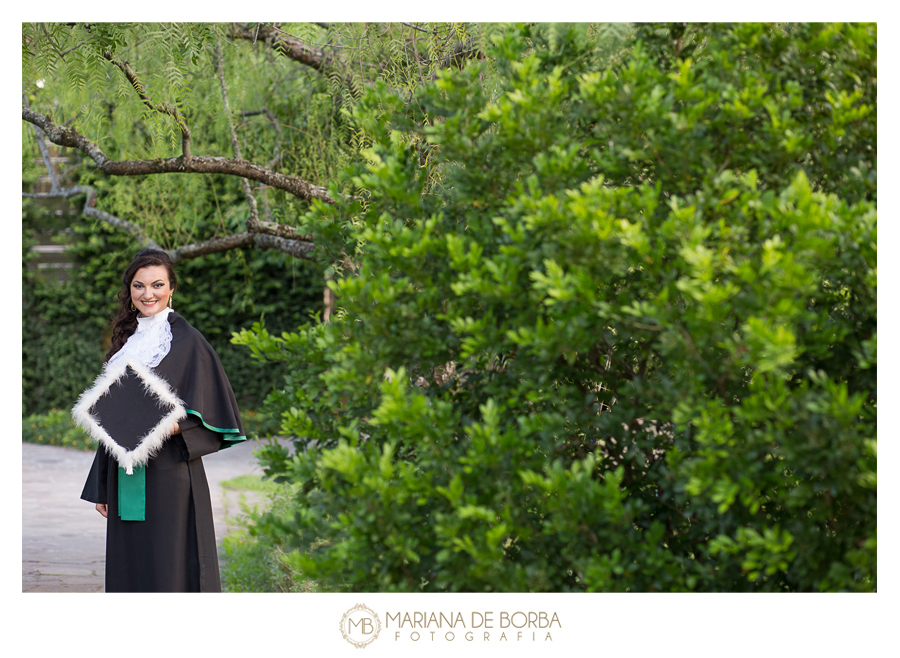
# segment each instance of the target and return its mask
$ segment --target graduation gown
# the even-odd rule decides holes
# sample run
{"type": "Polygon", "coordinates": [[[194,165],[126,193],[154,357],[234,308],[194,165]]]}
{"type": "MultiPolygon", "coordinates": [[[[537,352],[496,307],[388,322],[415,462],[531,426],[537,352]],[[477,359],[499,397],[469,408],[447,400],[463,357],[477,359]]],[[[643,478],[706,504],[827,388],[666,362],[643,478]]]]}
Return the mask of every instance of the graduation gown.
{"type": "Polygon", "coordinates": [[[171,326],[172,340],[169,352],[153,371],[167,382],[185,405],[187,416],[179,422],[181,432],[166,439],[145,466],[144,521],[122,520],[119,507],[119,478],[127,476],[104,445],[99,446],[81,496],[85,501],[108,504],[106,555],[106,592],[180,592],[221,590],[210,493],[201,457],[245,439],[234,394],[217,356],[203,336],[178,314],[172,311],[167,319],[171,326]]]}

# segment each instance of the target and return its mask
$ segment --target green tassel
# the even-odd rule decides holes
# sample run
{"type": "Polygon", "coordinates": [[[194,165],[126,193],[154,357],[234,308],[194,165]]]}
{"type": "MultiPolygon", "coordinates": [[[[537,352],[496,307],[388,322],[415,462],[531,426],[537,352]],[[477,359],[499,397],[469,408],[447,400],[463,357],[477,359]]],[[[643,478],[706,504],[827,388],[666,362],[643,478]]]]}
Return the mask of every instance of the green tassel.
{"type": "Polygon", "coordinates": [[[134,521],[145,521],[146,489],[145,466],[133,466],[133,475],[127,475],[125,468],[118,467],[118,513],[121,520],[134,521]]]}

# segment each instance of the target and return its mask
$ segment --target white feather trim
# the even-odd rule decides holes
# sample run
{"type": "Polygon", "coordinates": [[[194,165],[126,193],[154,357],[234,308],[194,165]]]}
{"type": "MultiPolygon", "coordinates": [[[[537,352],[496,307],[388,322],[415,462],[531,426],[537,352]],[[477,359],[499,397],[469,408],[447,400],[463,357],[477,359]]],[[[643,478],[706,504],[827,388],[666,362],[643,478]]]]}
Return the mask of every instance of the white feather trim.
{"type": "Polygon", "coordinates": [[[81,394],[72,410],[72,415],[77,424],[103,445],[110,452],[129,475],[133,473],[133,467],[145,465],[159,450],[170,435],[174,424],[187,416],[185,405],[165,380],[154,373],[151,369],[132,359],[121,359],[116,362],[109,362],[93,385],[81,394]],[[135,450],[128,450],[116,443],[89,411],[103,395],[126,374],[129,367],[137,374],[145,390],[154,395],[164,408],[169,408],[168,413],[144,436],[140,440],[135,450]]]}

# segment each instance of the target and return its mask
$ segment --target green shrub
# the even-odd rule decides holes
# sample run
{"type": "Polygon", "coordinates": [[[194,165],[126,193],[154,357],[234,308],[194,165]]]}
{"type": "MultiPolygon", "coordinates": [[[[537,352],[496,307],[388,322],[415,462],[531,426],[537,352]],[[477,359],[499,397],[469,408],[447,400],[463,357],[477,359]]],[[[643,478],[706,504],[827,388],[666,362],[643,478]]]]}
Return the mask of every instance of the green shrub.
{"type": "Polygon", "coordinates": [[[33,414],[23,419],[22,426],[22,438],[23,442],[60,446],[89,451],[96,450],[97,443],[93,440],[82,430],[74,424],[70,410],[52,409],[44,414],[33,414]]]}
{"type": "Polygon", "coordinates": [[[587,26],[512,27],[494,30],[486,62],[443,73],[415,99],[430,121],[414,124],[402,99],[381,88],[365,97],[356,116],[376,143],[355,181],[371,198],[315,209],[309,220],[330,220],[319,244],[356,259],[333,283],[341,306],[334,321],[278,336],[259,325],[236,338],[262,360],[289,365],[284,387],[268,399],[267,408],[282,415],[282,432],[297,437],[297,456],[274,444],[261,453],[268,473],[298,490],[286,514],[260,517],[255,530],[294,554],[298,566],[324,588],[361,591],[870,591],[876,590],[876,33],[874,25],[719,25],[665,28],[643,25],[631,50],[617,65],[597,56],[587,26]]]}
{"type": "MultiPolygon", "coordinates": [[[[296,563],[296,556],[285,553],[282,547],[268,536],[257,531],[256,522],[262,517],[258,509],[242,504],[243,517],[236,520],[245,527],[232,531],[223,538],[221,548],[223,555],[221,570],[223,590],[230,592],[315,592],[315,584],[306,577],[296,563]]],[[[242,477],[223,483],[227,488],[260,491],[265,494],[263,506],[268,518],[277,518],[284,513],[291,489],[277,486],[270,480],[253,477],[249,480],[242,477]]]]}

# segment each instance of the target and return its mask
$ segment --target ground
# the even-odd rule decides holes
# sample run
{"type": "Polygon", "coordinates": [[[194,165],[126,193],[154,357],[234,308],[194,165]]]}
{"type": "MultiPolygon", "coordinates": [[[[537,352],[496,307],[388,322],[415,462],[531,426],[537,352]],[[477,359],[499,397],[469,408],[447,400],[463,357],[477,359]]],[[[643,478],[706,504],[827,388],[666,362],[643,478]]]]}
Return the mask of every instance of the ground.
{"type": "MultiPolygon", "coordinates": [[[[105,521],[90,503],[79,498],[94,455],[93,451],[80,451],[69,448],[22,443],[22,592],[103,592],[105,551],[105,521]]],[[[232,525],[226,517],[240,513],[240,496],[245,495],[250,499],[253,495],[223,488],[220,483],[241,475],[261,472],[252,453],[258,447],[254,441],[247,441],[203,459],[210,486],[217,541],[221,541],[232,525]]]]}

